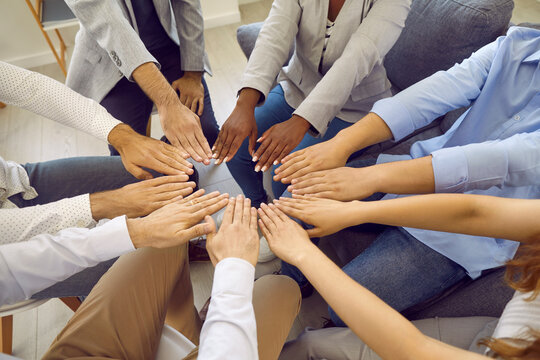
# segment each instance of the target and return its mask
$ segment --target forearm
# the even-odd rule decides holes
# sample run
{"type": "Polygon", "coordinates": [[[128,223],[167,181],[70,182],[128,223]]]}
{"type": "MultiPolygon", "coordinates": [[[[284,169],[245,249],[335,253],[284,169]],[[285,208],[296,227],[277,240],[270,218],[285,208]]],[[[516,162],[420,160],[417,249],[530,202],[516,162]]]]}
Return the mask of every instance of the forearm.
{"type": "Polygon", "coordinates": [[[164,106],[178,102],[178,97],[176,93],[163,75],[154,63],[148,62],[137,67],[133,73],[133,78],[135,81],[150,99],[155,103],[158,108],[164,106]]]}
{"type": "Polygon", "coordinates": [[[244,88],[240,90],[239,95],[237,101],[237,106],[246,108],[247,109],[254,110],[258,103],[262,95],[261,91],[251,88],[244,88]]]}
{"type": "Polygon", "coordinates": [[[524,242],[536,239],[540,236],[540,226],[535,216],[540,208],[540,200],[509,199],[478,195],[452,194],[430,194],[432,195],[416,196],[357,204],[353,214],[363,222],[377,223],[387,225],[409,227],[431,230],[500,238],[524,242]]]}
{"type": "Polygon", "coordinates": [[[341,131],[335,136],[334,140],[342,149],[343,153],[349,156],[356,152],[369,146],[392,138],[392,133],[382,118],[373,113],[370,113],[353,125],[341,131]]]}
{"type": "Polygon", "coordinates": [[[463,350],[451,347],[424,335],[406,319],[376,296],[349,277],[321,252],[314,246],[307,250],[303,259],[297,263],[300,269],[328,303],[345,322],[353,332],[380,356],[384,359],[398,360],[402,359],[407,360],[411,359],[420,360],[427,359],[483,359],[482,356],[470,353],[463,350]]]}
{"type": "Polygon", "coordinates": [[[431,159],[431,156],[409,160],[392,162],[374,165],[366,168],[359,168],[359,176],[364,176],[369,177],[368,181],[371,185],[373,192],[377,192],[395,194],[416,194],[433,193],[435,190],[435,183],[431,159]]]}

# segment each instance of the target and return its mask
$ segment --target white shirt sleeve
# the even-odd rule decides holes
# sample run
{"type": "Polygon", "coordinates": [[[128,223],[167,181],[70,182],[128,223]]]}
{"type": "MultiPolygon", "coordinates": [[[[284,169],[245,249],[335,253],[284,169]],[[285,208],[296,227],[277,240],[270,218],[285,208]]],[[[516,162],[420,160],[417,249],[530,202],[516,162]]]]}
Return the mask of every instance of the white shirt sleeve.
{"type": "Polygon", "coordinates": [[[55,235],[42,234],[34,237],[28,241],[0,246],[0,306],[28,299],[34,294],[85,269],[132,251],[134,247],[129,235],[125,215],[109,221],[102,221],[94,229],[78,228],[64,229],[55,235]]]}
{"type": "Polygon", "coordinates": [[[21,208],[0,209],[0,229],[2,229],[2,236],[0,239],[0,245],[29,240],[35,236],[41,234],[54,234],[63,229],[73,227],[89,227],[95,225],[92,215],[90,205],[89,194],[84,194],[71,198],[64,199],[51,203],[21,208]]]}
{"type": "Polygon", "coordinates": [[[244,360],[258,360],[258,352],[256,322],[252,302],[254,275],[255,269],[251,264],[244,260],[237,258],[226,258],[218,263],[215,270],[211,301],[208,313],[200,335],[199,360],[225,359],[244,360]]]}
{"type": "Polygon", "coordinates": [[[79,94],[57,81],[43,75],[17,67],[13,65],[0,61],[0,101],[25,109],[65,125],[85,132],[102,140],[106,141],[111,130],[121,122],[112,117],[100,104],[79,94]]]}

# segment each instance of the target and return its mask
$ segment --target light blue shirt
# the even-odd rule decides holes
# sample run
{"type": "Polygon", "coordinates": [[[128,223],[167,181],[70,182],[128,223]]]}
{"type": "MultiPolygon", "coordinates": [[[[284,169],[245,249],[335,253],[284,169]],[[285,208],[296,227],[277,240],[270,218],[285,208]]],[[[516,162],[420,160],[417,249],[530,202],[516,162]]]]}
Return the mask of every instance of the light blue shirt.
{"type": "MultiPolygon", "coordinates": [[[[540,31],[521,27],[512,27],[507,34],[477,51],[468,59],[446,71],[439,72],[392,97],[378,101],[371,110],[384,120],[391,130],[396,141],[425,126],[448,111],[473,104],[471,108],[461,116],[447,132],[440,136],[413,144],[410,157],[417,158],[432,155],[436,192],[463,192],[512,198],[540,198],[540,108],[540,31]]],[[[513,257],[519,244],[507,240],[406,228],[406,230],[420,241],[464,267],[472,278],[478,277],[482,270],[499,266],[513,257]]]]}

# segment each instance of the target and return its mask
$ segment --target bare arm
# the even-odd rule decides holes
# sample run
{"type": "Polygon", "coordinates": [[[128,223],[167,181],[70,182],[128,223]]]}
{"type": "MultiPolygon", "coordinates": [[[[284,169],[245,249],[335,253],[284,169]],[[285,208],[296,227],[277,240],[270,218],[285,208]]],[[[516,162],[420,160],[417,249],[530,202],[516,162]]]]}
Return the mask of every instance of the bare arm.
{"type": "Polygon", "coordinates": [[[306,276],[328,303],[347,324],[352,331],[379,355],[384,359],[400,360],[449,359],[485,359],[482,356],[459,349],[425,336],[407,320],[397,312],[372,293],[350,278],[319,250],[309,239],[304,229],[276,208],[263,205],[259,211],[260,219],[259,224],[273,252],[284,260],[298,267],[306,276]]]}

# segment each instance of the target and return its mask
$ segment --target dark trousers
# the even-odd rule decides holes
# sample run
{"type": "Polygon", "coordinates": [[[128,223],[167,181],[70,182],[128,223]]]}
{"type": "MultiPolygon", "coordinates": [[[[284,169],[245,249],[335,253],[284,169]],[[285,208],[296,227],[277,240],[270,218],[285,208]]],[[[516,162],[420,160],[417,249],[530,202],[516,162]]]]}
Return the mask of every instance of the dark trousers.
{"type": "MultiPolygon", "coordinates": [[[[105,107],[109,113],[117,119],[129,125],[138,133],[145,135],[148,122],[153,107],[153,103],[141,89],[137,83],[131,82],[124,77],[116,85],[105,97],[100,104],[105,107]]],[[[170,84],[184,75],[181,68],[179,47],[172,43],[171,45],[153,50],[152,54],[158,61],[161,65],[161,72],[170,84]]],[[[204,77],[202,81],[205,90],[204,105],[204,111],[200,118],[202,130],[211,148],[217,138],[219,130],[214,114],[208,89],[204,77]]],[[[112,155],[118,155],[118,153],[113,147],[109,146],[112,155]]]]}

